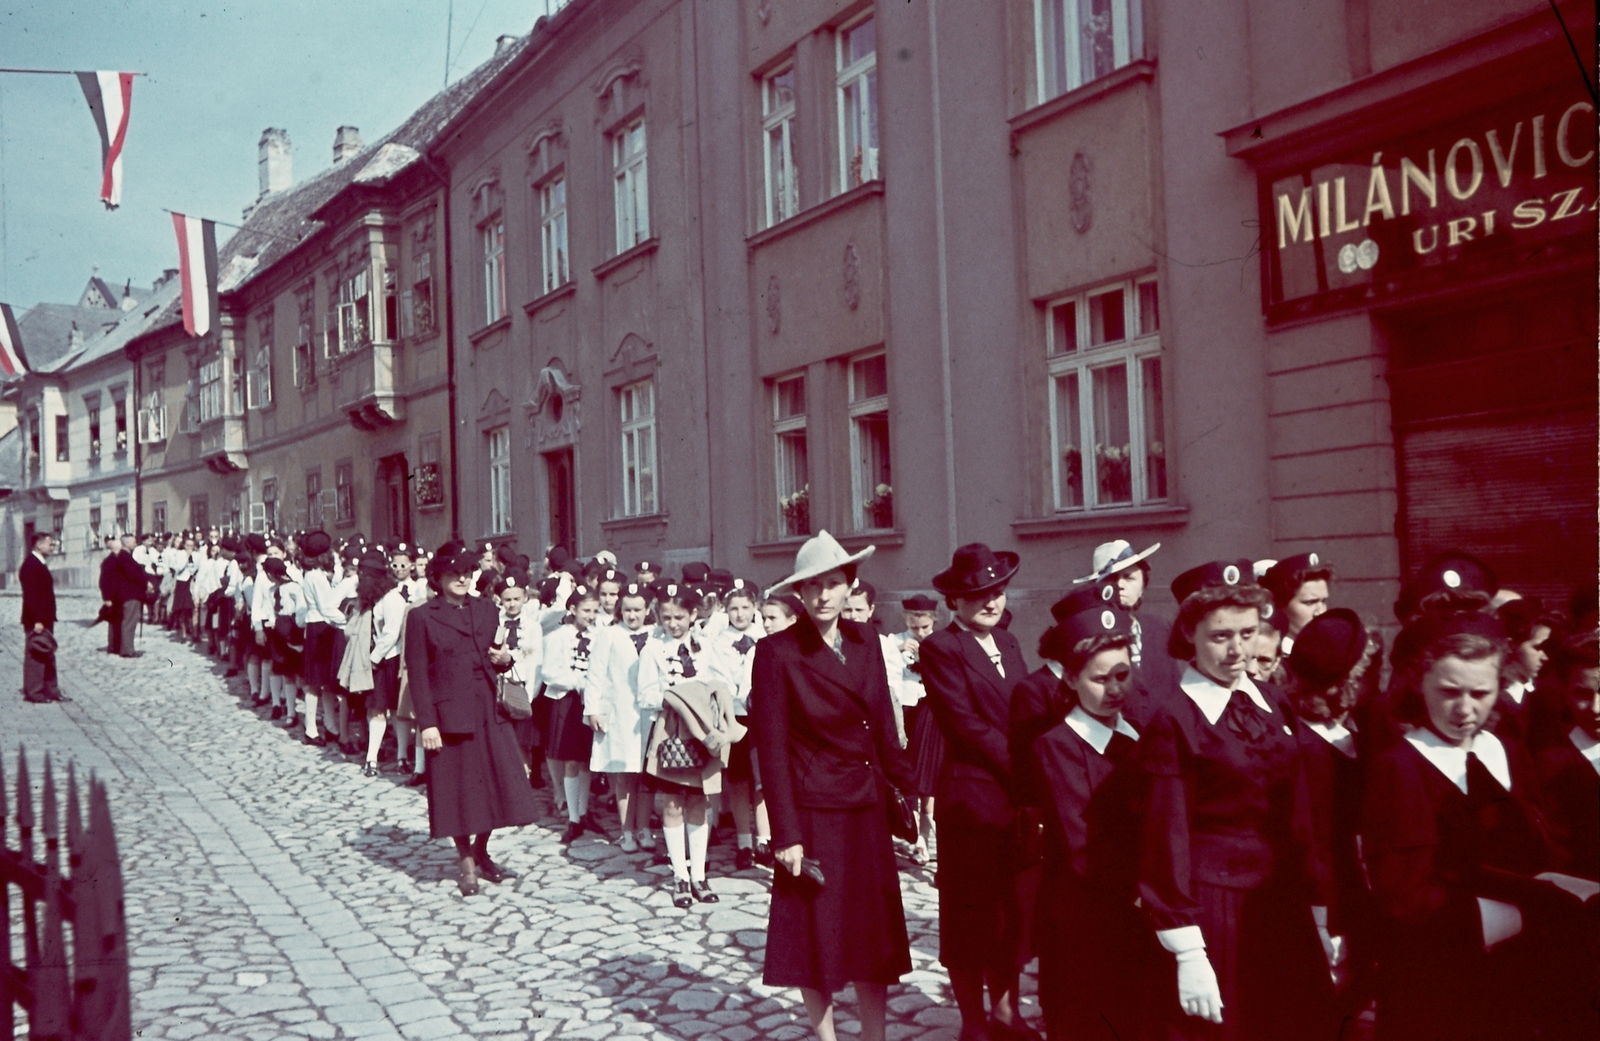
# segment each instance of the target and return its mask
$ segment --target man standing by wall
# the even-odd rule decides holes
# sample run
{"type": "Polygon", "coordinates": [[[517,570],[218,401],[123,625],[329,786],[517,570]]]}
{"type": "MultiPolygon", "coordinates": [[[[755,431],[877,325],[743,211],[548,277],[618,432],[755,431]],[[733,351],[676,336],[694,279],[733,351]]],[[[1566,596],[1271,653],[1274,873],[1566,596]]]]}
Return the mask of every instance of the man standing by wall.
{"type": "Polygon", "coordinates": [[[118,558],[123,554],[122,543],[119,537],[112,535],[105,539],[106,555],[101,564],[99,586],[103,603],[101,619],[107,621],[108,629],[106,652],[115,655],[121,652],[121,605],[116,593],[118,580],[118,558]]]}
{"type": "Polygon", "coordinates": [[[135,640],[137,627],[141,618],[151,575],[136,557],[135,551],[138,541],[133,534],[122,536],[122,551],[114,557],[113,573],[110,585],[111,598],[120,615],[120,632],[116,652],[122,657],[136,657],[135,640]]]}
{"type": "Polygon", "coordinates": [[[53,630],[56,619],[56,605],[53,576],[45,560],[54,549],[54,535],[45,532],[34,534],[31,550],[19,568],[19,578],[22,589],[22,611],[21,620],[25,633],[24,667],[24,699],[31,704],[67,700],[60,692],[57,679],[53,630]]]}

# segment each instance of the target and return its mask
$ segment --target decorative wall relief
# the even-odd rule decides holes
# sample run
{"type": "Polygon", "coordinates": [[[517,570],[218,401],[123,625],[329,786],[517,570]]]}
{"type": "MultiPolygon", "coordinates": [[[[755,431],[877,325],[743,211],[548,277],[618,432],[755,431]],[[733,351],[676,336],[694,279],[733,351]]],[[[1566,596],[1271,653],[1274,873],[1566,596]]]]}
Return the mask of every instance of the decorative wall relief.
{"type": "Polygon", "coordinates": [[[571,380],[558,361],[554,361],[540,371],[535,379],[532,399],[525,404],[529,425],[530,436],[541,446],[575,443],[581,427],[581,386],[571,380]]]}
{"type": "Polygon", "coordinates": [[[848,309],[853,310],[858,309],[860,302],[860,262],[858,250],[854,242],[850,240],[845,247],[843,261],[843,299],[848,309]]]}
{"type": "Polygon", "coordinates": [[[1088,232],[1092,222],[1091,177],[1091,164],[1084,152],[1077,152],[1072,161],[1069,174],[1069,192],[1070,216],[1074,229],[1081,234],[1088,232]]]}
{"type": "Polygon", "coordinates": [[[766,308],[767,322],[770,333],[776,335],[780,328],[780,284],[777,275],[773,274],[769,278],[766,290],[766,308]]]}

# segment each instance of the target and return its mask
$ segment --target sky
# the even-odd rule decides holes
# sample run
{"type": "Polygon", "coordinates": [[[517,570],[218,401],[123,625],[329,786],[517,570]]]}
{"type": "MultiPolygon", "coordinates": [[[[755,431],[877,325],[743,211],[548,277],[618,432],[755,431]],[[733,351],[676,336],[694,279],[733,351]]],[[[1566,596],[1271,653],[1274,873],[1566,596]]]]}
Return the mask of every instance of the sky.
{"type": "MultiPolygon", "coordinates": [[[[124,152],[122,207],[108,212],[99,200],[100,146],[95,123],[75,77],[0,73],[0,300],[21,311],[40,301],[75,302],[92,273],[120,288],[127,279],[146,286],[177,261],[175,235],[166,208],[235,224],[258,193],[257,144],[264,127],[283,127],[290,133],[296,182],[331,165],[333,139],[339,125],[357,126],[368,143],[389,132],[445,84],[447,28],[451,39],[450,80],[458,79],[492,55],[498,35],[527,35],[548,0],[98,0],[0,0],[0,67],[137,71],[124,152]]],[[[232,231],[219,226],[219,241],[232,231]]]]}

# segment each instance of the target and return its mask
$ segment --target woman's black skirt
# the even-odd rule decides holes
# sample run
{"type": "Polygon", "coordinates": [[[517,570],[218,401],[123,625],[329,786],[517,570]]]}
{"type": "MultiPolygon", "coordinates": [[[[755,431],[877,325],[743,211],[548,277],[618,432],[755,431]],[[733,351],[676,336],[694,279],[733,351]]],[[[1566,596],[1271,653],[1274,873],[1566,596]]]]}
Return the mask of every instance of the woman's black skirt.
{"type": "Polygon", "coordinates": [[[563,761],[578,761],[587,766],[593,749],[593,732],[583,718],[583,697],[581,692],[573,690],[554,702],[550,711],[550,724],[546,734],[545,752],[548,759],[563,761]]]}
{"type": "Polygon", "coordinates": [[[336,627],[325,622],[312,622],[307,625],[305,630],[304,677],[306,684],[319,690],[330,690],[336,683],[336,672],[342,653],[337,644],[341,643],[342,632],[336,627]]]}
{"type": "Polygon", "coordinates": [[[176,614],[192,612],[195,606],[191,591],[191,580],[183,580],[175,583],[171,607],[171,611],[176,614]]]}
{"type": "Polygon", "coordinates": [[[795,882],[782,865],[777,868],[770,909],[763,983],[772,986],[798,986],[834,993],[850,982],[893,984],[912,969],[898,874],[883,805],[850,810],[799,809],[804,854],[819,860],[827,883],[815,894],[795,882]]]}
{"type": "Polygon", "coordinates": [[[373,675],[374,687],[366,696],[366,710],[369,717],[394,711],[398,703],[400,659],[398,655],[375,665],[373,675]]]}
{"type": "Polygon", "coordinates": [[[748,730],[750,720],[746,717],[736,717],[739,723],[747,727],[746,736],[735,743],[730,750],[728,767],[723,777],[727,781],[739,783],[745,782],[755,783],[755,774],[753,762],[755,735],[748,730]]]}
{"type": "Polygon", "coordinates": [[[918,795],[925,798],[935,796],[938,778],[945,756],[945,740],[925,699],[906,713],[909,718],[907,726],[909,750],[918,795]]]}
{"type": "Polygon", "coordinates": [[[442,734],[443,747],[427,753],[430,835],[435,838],[479,835],[491,830],[528,824],[537,819],[537,809],[510,723],[490,708],[472,734],[442,734]]]}
{"type": "Polygon", "coordinates": [[[274,629],[266,632],[268,654],[271,664],[272,674],[279,676],[292,678],[300,676],[303,665],[303,653],[301,648],[296,647],[274,629]]]}

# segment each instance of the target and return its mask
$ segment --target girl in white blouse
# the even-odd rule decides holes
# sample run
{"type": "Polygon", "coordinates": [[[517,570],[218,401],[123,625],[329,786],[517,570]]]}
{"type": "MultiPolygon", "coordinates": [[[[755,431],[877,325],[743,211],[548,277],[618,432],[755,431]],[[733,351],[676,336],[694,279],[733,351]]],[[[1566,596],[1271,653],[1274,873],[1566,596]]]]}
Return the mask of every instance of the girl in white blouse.
{"type": "Polygon", "coordinates": [[[594,625],[599,606],[597,594],[591,587],[579,584],[567,600],[569,620],[550,634],[545,641],[543,672],[546,697],[553,700],[545,748],[553,779],[557,777],[564,791],[568,825],[562,836],[563,844],[571,844],[587,829],[602,838],[609,837],[588,810],[593,733],[585,720],[584,695],[588,682],[596,634],[594,625]]]}
{"type": "Polygon", "coordinates": [[[645,746],[657,713],[640,709],[638,681],[641,653],[651,636],[648,591],[635,583],[621,589],[616,604],[617,616],[613,624],[596,630],[593,656],[583,697],[585,719],[594,734],[589,770],[606,772],[617,802],[621,831],[618,846],[629,854],[641,847],[652,850],[656,844],[649,827],[649,800],[637,798],[639,778],[643,768],[645,746]]]}

